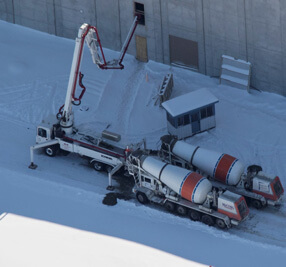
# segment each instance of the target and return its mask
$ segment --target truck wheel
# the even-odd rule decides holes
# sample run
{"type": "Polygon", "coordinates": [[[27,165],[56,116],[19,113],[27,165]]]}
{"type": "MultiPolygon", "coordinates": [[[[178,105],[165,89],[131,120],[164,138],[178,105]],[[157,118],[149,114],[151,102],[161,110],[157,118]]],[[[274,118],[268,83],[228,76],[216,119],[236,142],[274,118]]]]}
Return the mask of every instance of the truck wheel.
{"type": "Polygon", "coordinates": [[[58,149],[56,149],[58,148],[54,146],[50,146],[46,148],[45,149],[45,154],[49,156],[50,157],[54,157],[56,154],[58,149]]]}
{"type": "Polygon", "coordinates": [[[99,172],[103,170],[103,164],[97,161],[93,161],[92,160],[91,165],[93,168],[94,169],[97,171],[99,171],[99,172]]]}
{"type": "Polygon", "coordinates": [[[210,226],[214,225],[214,221],[212,217],[208,215],[203,215],[202,218],[202,222],[207,225],[210,226]]]}
{"type": "Polygon", "coordinates": [[[178,205],[176,211],[177,209],[177,213],[182,216],[185,216],[187,211],[185,207],[178,205]]]}
{"type": "Polygon", "coordinates": [[[216,221],[216,225],[221,229],[225,229],[226,227],[226,226],[225,222],[221,219],[218,219],[217,217],[216,221]]]}
{"type": "Polygon", "coordinates": [[[199,221],[200,219],[200,213],[199,212],[194,210],[190,210],[189,212],[189,216],[191,220],[195,221],[199,221]]]}
{"type": "Polygon", "coordinates": [[[166,202],[165,205],[164,205],[167,211],[172,212],[175,210],[175,204],[171,202],[166,202]]]}
{"type": "Polygon", "coordinates": [[[262,204],[261,201],[255,199],[251,201],[251,205],[255,208],[257,209],[261,209],[262,208],[262,204]]]}
{"type": "Polygon", "coordinates": [[[137,192],[136,195],[137,200],[142,204],[147,204],[149,202],[147,197],[145,193],[141,192],[137,192]]]}

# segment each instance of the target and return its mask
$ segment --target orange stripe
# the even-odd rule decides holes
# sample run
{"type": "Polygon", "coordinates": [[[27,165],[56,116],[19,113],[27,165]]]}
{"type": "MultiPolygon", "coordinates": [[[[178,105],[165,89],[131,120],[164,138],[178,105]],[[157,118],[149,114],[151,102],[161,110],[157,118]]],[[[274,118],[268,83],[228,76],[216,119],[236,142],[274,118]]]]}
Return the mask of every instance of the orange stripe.
{"type": "Polygon", "coordinates": [[[215,172],[215,179],[216,179],[224,183],[226,183],[227,175],[230,168],[233,163],[233,162],[237,159],[227,154],[225,154],[221,159],[219,162],[215,172]]]}
{"type": "Polygon", "coordinates": [[[195,188],[197,184],[203,177],[203,176],[197,173],[193,172],[189,174],[184,183],[182,187],[181,194],[182,197],[190,201],[192,201],[192,195],[195,188]]]}

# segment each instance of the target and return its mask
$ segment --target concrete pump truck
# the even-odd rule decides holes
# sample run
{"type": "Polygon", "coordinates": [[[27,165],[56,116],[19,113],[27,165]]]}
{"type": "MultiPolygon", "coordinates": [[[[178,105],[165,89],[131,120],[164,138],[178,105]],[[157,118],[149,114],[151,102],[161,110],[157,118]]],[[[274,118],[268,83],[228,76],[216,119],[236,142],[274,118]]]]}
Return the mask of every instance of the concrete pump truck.
{"type": "Polygon", "coordinates": [[[79,105],[86,89],[82,82],[83,75],[80,71],[80,67],[85,43],[86,43],[91,53],[93,62],[101,69],[105,70],[114,69],[122,70],[124,66],[122,62],[138,23],[137,17],[135,17],[126,39],[119,55],[119,58],[111,61],[106,61],[98,33],[97,28],[88,24],[83,24],[78,31],[78,35],[75,41],[75,46],[71,68],[66,96],[64,105],[60,107],[59,111],[56,117],[49,117],[43,120],[41,124],[37,127],[36,145],[30,147],[31,164],[29,168],[34,169],[38,167],[34,162],[34,150],[42,148],[48,156],[52,157],[56,155],[60,150],[75,153],[87,159],[92,167],[97,171],[106,170],[109,174],[109,188],[112,189],[111,180],[112,175],[124,165],[127,153],[141,145],[142,144],[132,144],[126,145],[120,144],[120,135],[104,130],[100,137],[94,137],[78,131],[74,126],[74,117],[72,105],[79,105]],[[78,98],[75,95],[77,84],[79,80],[79,86],[83,89],[78,98]]]}

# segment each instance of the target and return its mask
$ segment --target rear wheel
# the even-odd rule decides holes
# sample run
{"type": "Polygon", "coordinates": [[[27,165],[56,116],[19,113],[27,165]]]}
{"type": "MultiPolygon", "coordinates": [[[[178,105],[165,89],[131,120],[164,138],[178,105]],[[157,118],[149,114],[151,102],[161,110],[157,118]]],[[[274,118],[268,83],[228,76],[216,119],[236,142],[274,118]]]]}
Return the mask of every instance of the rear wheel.
{"type": "Polygon", "coordinates": [[[48,146],[50,147],[46,147],[45,150],[45,154],[49,156],[50,157],[54,157],[56,155],[58,148],[55,146],[48,146]]]}
{"type": "Polygon", "coordinates": [[[262,205],[261,201],[254,199],[256,200],[252,200],[251,203],[252,206],[257,209],[261,209],[263,205],[262,205]]]}
{"type": "Polygon", "coordinates": [[[187,211],[185,207],[178,205],[176,211],[177,209],[177,213],[182,216],[185,216],[187,211]]]}
{"type": "Polygon", "coordinates": [[[137,192],[136,195],[137,200],[142,204],[147,204],[149,202],[147,197],[145,193],[141,192],[137,192]]]}
{"type": "Polygon", "coordinates": [[[202,218],[202,222],[207,225],[211,226],[214,225],[214,221],[212,217],[208,215],[203,215],[202,218]]]}
{"type": "Polygon", "coordinates": [[[101,162],[96,161],[92,161],[91,164],[92,168],[97,171],[102,171],[104,166],[103,165],[101,162]]]}
{"type": "Polygon", "coordinates": [[[175,209],[175,204],[171,202],[166,202],[165,205],[166,210],[170,212],[173,212],[175,209]]]}
{"type": "Polygon", "coordinates": [[[225,229],[226,227],[226,226],[225,222],[221,219],[218,219],[217,217],[216,221],[216,225],[221,229],[225,229]]]}
{"type": "Polygon", "coordinates": [[[190,210],[189,212],[189,216],[191,220],[195,221],[199,221],[200,219],[200,213],[199,212],[194,210],[190,210]]]}

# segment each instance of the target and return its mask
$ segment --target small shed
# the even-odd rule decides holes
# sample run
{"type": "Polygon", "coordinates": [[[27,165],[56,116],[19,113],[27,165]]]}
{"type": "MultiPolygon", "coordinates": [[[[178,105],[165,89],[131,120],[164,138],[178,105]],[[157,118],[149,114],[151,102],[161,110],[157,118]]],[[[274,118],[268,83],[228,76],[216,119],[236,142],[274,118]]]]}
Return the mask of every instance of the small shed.
{"type": "Polygon", "coordinates": [[[162,104],[163,108],[166,110],[167,116],[167,128],[170,134],[175,135],[180,139],[190,136],[195,134],[216,127],[215,114],[215,105],[218,101],[218,99],[206,89],[206,88],[194,91],[167,101],[162,104]]]}

